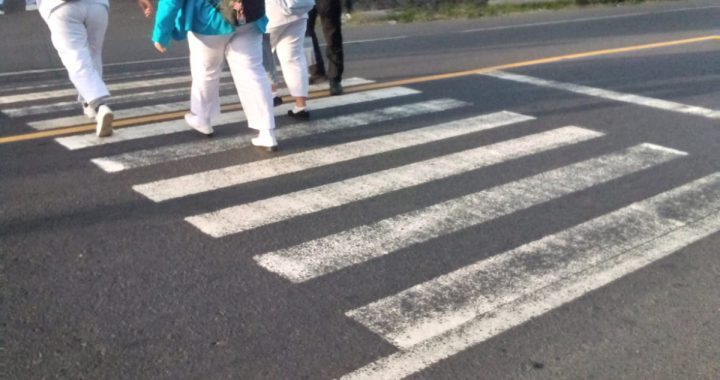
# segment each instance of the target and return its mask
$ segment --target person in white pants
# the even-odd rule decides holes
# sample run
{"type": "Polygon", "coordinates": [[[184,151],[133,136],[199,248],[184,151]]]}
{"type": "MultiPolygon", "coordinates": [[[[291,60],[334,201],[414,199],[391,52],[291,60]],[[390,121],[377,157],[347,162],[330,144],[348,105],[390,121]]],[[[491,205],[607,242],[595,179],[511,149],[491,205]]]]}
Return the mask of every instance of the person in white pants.
{"type": "Polygon", "coordinates": [[[162,53],[166,51],[171,39],[181,39],[187,36],[190,53],[190,62],[192,79],[191,94],[191,112],[185,115],[185,120],[190,127],[203,134],[209,136],[213,134],[211,120],[220,114],[220,79],[224,60],[227,60],[238,94],[250,128],[258,130],[258,136],[250,140],[252,144],[262,149],[272,151],[277,149],[277,142],[274,131],[275,124],[270,84],[263,68],[262,35],[266,20],[263,0],[245,0],[241,2],[234,2],[237,20],[232,23],[219,14],[220,4],[206,0],[186,0],[182,2],[171,0],[160,0],[155,21],[155,28],[152,39],[156,49],[162,53]]]}
{"type": "Polygon", "coordinates": [[[310,114],[306,105],[308,94],[309,79],[306,58],[303,45],[307,23],[308,13],[298,15],[290,14],[274,0],[266,0],[266,10],[269,21],[267,28],[270,38],[270,42],[279,59],[284,79],[290,93],[294,97],[295,105],[293,109],[288,111],[288,115],[294,118],[305,120],[309,119],[310,114]]]}
{"type": "Polygon", "coordinates": [[[96,134],[100,137],[110,136],[113,132],[112,128],[113,114],[111,109],[105,104],[110,94],[102,78],[102,49],[108,22],[108,15],[109,5],[108,0],[77,0],[68,2],[61,0],[38,0],[38,10],[50,29],[52,43],[68,73],[70,79],[79,94],[79,98],[87,116],[96,120],[96,134]]]}
{"type": "Polygon", "coordinates": [[[211,119],[220,115],[220,81],[224,60],[227,59],[233,80],[250,128],[260,131],[272,131],[275,127],[274,116],[270,102],[272,98],[270,86],[262,64],[262,34],[254,24],[247,24],[236,28],[235,34],[225,35],[205,35],[192,32],[188,32],[188,43],[190,51],[190,62],[192,78],[191,99],[191,112],[185,120],[196,129],[207,134],[212,134],[211,119]]]}

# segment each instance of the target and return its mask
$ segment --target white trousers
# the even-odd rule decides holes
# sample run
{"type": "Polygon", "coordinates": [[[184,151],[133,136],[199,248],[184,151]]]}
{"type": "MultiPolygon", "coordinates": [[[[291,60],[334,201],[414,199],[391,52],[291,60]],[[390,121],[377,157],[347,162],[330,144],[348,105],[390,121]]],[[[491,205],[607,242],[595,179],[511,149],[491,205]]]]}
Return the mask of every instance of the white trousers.
{"type": "Polygon", "coordinates": [[[263,68],[262,53],[262,35],[253,22],[237,28],[233,35],[204,35],[189,33],[188,38],[192,79],[191,98],[191,112],[210,125],[212,118],[220,115],[220,100],[219,96],[220,80],[224,60],[227,60],[238,94],[250,128],[261,130],[274,129],[275,125],[270,84],[263,68]]]}
{"type": "Polygon", "coordinates": [[[308,97],[308,67],[303,45],[307,23],[307,19],[299,19],[289,23],[268,29],[272,48],[276,51],[281,67],[285,82],[291,95],[295,97],[308,97]]]}
{"type": "Polygon", "coordinates": [[[102,98],[109,96],[109,92],[102,78],[102,53],[103,43],[108,22],[108,9],[105,5],[82,1],[74,1],[63,4],[50,13],[47,23],[50,30],[52,43],[68,73],[70,79],[80,96],[80,101],[91,103],[102,98]]]}

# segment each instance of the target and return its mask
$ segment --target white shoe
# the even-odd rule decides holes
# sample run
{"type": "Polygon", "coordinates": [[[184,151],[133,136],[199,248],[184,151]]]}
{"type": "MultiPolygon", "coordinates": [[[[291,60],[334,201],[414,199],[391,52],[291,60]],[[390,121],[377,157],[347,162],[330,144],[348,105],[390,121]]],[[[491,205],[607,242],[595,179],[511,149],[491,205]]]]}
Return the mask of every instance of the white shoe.
{"type": "Polygon", "coordinates": [[[203,122],[200,118],[195,115],[191,113],[186,113],[184,116],[185,122],[191,127],[198,132],[206,136],[211,137],[213,134],[213,129],[207,122],[203,122]]]}
{"type": "Polygon", "coordinates": [[[91,119],[95,119],[97,115],[96,111],[90,105],[86,103],[83,103],[83,111],[86,116],[91,119]]]}
{"type": "Polygon", "coordinates": [[[101,105],[98,109],[96,117],[96,133],[98,137],[107,137],[113,134],[112,124],[114,117],[112,110],[106,105],[101,105]]]}
{"type": "Polygon", "coordinates": [[[252,138],[251,141],[252,145],[264,150],[269,151],[276,151],[278,144],[275,135],[274,130],[261,130],[256,138],[252,138]]]}

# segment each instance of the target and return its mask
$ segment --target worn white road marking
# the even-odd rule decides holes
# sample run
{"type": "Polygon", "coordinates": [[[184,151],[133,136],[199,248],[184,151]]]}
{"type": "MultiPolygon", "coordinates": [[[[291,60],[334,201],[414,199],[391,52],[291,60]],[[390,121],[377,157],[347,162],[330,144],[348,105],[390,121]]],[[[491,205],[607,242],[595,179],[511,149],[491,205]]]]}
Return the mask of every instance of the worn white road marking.
{"type": "MultiPolygon", "coordinates": [[[[392,40],[406,39],[409,36],[395,36],[391,37],[378,38],[370,39],[366,39],[343,42],[343,44],[357,44],[375,42],[380,42],[392,40]]],[[[327,45],[323,43],[322,46],[327,46],[327,45]]]]}
{"type": "Polygon", "coordinates": [[[228,187],[240,184],[355,159],[459,136],[535,119],[529,116],[504,111],[392,134],[313,150],[266,160],[237,165],[215,170],[133,186],[134,190],[154,201],[158,202],[228,187]]]}
{"type": "Polygon", "coordinates": [[[342,379],[397,379],[405,377],[573,300],[661,259],[691,244],[720,231],[720,174],[716,173],[654,197],[639,202],[558,233],[460,269],[348,313],[353,318],[401,347],[401,351],[370,364],[348,375],[342,379]],[[420,332],[421,325],[428,329],[420,332]]]}
{"type": "MultiPolygon", "coordinates": [[[[127,109],[113,110],[115,119],[122,119],[162,113],[173,112],[189,109],[189,100],[183,101],[153,105],[138,107],[127,109]]],[[[84,124],[92,123],[92,121],[85,116],[79,115],[66,117],[47,119],[29,122],[28,125],[37,130],[46,130],[84,124]]],[[[238,101],[237,95],[236,94],[220,97],[221,104],[233,103],[238,101]]]]}
{"type": "MultiPolygon", "coordinates": [[[[174,88],[159,90],[153,90],[122,95],[112,96],[111,106],[117,110],[118,105],[136,102],[152,103],[157,100],[169,97],[175,97],[182,96],[189,97],[190,91],[190,86],[183,88],[174,88]]],[[[37,104],[30,106],[5,109],[2,111],[7,117],[16,118],[30,116],[34,118],[41,118],[38,116],[53,113],[75,110],[79,112],[81,108],[80,104],[76,101],[64,101],[50,104],[37,104]]],[[[230,82],[220,84],[220,90],[223,91],[234,88],[234,84],[230,82]]],[[[182,104],[186,106],[188,102],[183,100],[182,104]]],[[[233,98],[230,98],[237,100],[237,97],[233,98]]]]}
{"type": "MultiPolygon", "coordinates": [[[[59,143],[71,150],[74,150],[109,144],[186,131],[191,130],[182,119],[165,122],[148,124],[124,129],[107,138],[99,138],[93,133],[64,137],[54,139],[59,143]]],[[[375,90],[312,100],[309,104],[311,111],[335,107],[419,94],[420,91],[404,87],[393,87],[385,89],[375,90]]],[[[233,111],[222,114],[213,120],[213,125],[223,125],[242,122],[246,120],[244,111],[233,111]]],[[[290,103],[275,108],[275,116],[287,115],[287,111],[294,106],[290,103]]]]}
{"type": "MultiPolygon", "coordinates": [[[[191,78],[189,74],[164,78],[136,80],[111,84],[107,86],[109,91],[117,91],[135,89],[153,88],[161,86],[185,83],[190,84],[191,78]]],[[[0,104],[8,104],[27,101],[45,100],[63,97],[77,97],[77,90],[69,88],[65,89],[26,93],[8,96],[3,96],[0,100],[0,104]]],[[[221,78],[229,78],[230,74],[226,72],[222,72],[221,78]]],[[[72,103],[77,104],[77,102],[72,103]]]]}
{"type": "MultiPolygon", "coordinates": [[[[190,77],[189,67],[176,67],[174,68],[166,68],[158,70],[157,69],[129,72],[110,73],[102,76],[107,84],[111,85],[129,80],[137,80],[144,77],[148,80],[155,79],[159,77],[182,76],[190,77]]],[[[63,89],[68,87],[68,79],[53,79],[43,80],[42,83],[33,83],[30,85],[24,84],[26,83],[3,87],[0,91],[7,93],[51,91],[46,89],[52,88],[56,89],[61,88],[63,89]]]]}
{"type": "MultiPolygon", "coordinates": [[[[468,103],[452,99],[440,99],[429,101],[409,104],[325,119],[316,120],[295,124],[285,128],[278,129],[276,133],[279,140],[301,137],[332,131],[358,127],[395,119],[445,111],[469,105],[468,103]]],[[[198,141],[126,153],[114,156],[92,159],[94,163],[107,172],[114,172],[213,153],[221,152],[248,146],[252,136],[248,135],[219,139],[203,139],[198,141]]]]}
{"type": "MultiPolygon", "coordinates": [[[[546,202],[659,164],[684,155],[684,153],[667,149],[650,144],[642,144],[618,153],[609,154],[539,174],[517,181],[499,186],[407,213],[284,249],[256,256],[256,260],[261,266],[294,282],[302,282],[383,256],[418,243],[423,242],[546,202]]],[[[216,228],[203,227],[215,234],[223,233],[223,223],[218,219],[216,228]]],[[[237,217],[257,217],[252,213],[244,210],[237,217]]],[[[507,148],[513,147],[511,141],[507,148]]]]}
{"type": "Polygon", "coordinates": [[[364,175],[329,184],[295,192],[192,217],[185,219],[202,231],[214,237],[225,236],[294,217],[315,212],[398,190],[426,183],[517,158],[599,137],[601,133],[576,127],[565,127],[486,146],[475,148],[398,167],[364,175]]]}
{"type": "MultiPolygon", "coordinates": [[[[186,110],[189,108],[189,101],[185,101],[177,102],[140,107],[129,109],[114,110],[115,119],[119,119],[135,117],[154,114],[158,114],[186,110]]],[[[76,125],[87,124],[89,119],[82,114],[77,116],[65,117],[61,118],[35,121],[28,123],[29,126],[38,130],[45,130],[76,125]]],[[[350,78],[343,80],[343,85],[350,86],[372,83],[372,81],[361,78],[350,78]]],[[[239,101],[237,95],[231,95],[220,97],[221,104],[237,103],[239,101]]],[[[329,88],[328,82],[310,86],[310,91],[316,91],[323,90],[329,88]]]]}
{"type": "Polygon", "coordinates": [[[558,20],[554,21],[520,24],[489,27],[470,29],[461,31],[460,33],[466,33],[481,32],[501,30],[527,28],[575,23],[585,23],[589,21],[597,21],[613,19],[629,18],[641,16],[651,16],[670,13],[693,11],[712,9],[720,8],[720,6],[707,6],[705,7],[698,7],[682,8],[663,11],[630,13],[615,15],[591,17],[577,18],[566,20],[558,20]]]}
{"type": "Polygon", "coordinates": [[[623,93],[580,85],[553,81],[522,75],[503,72],[489,72],[481,75],[544,87],[562,90],[584,95],[643,106],[658,109],[704,117],[714,119],[720,119],[720,112],[711,109],[658,99],[637,95],[623,93]]]}
{"type": "MultiPolygon", "coordinates": [[[[168,58],[164,58],[141,60],[123,62],[109,63],[103,64],[103,68],[109,67],[138,64],[149,63],[165,62],[174,61],[180,61],[182,60],[189,61],[189,57],[172,57],[168,58]]],[[[0,78],[4,77],[25,75],[32,74],[38,74],[52,72],[63,72],[67,70],[61,67],[59,68],[54,68],[36,69],[19,71],[3,73],[0,73],[0,78]]]]}

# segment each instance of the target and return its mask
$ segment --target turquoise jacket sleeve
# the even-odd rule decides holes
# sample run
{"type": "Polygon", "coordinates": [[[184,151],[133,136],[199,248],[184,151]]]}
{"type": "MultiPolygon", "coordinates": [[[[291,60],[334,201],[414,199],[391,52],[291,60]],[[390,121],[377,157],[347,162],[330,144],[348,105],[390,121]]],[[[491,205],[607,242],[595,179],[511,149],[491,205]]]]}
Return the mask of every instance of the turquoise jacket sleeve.
{"type": "MultiPolygon", "coordinates": [[[[156,13],[155,24],[152,39],[152,41],[166,47],[169,45],[171,39],[176,33],[176,23],[181,23],[185,17],[177,17],[184,11],[186,0],[159,0],[156,13]]],[[[182,29],[188,30],[182,27],[185,25],[177,25],[182,29]]]]}

